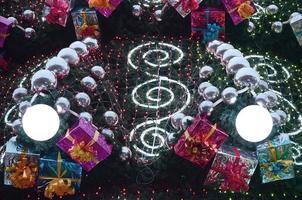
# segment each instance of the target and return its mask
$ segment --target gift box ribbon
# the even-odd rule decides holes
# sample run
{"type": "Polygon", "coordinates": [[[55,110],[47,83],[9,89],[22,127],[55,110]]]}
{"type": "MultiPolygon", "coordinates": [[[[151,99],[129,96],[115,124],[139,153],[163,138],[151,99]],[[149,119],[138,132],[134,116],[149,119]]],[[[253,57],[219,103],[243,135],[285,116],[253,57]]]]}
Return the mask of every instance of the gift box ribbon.
{"type": "Polygon", "coordinates": [[[237,11],[239,15],[242,19],[246,19],[250,17],[255,11],[254,7],[252,6],[252,2],[248,0],[243,2],[241,1],[243,0],[234,0],[235,3],[236,1],[236,7],[228,11],[230,14],[237,11]]]}
{"type": "Polygon", "coordinates": [[[57,158],[57,168],[56,170],[52,169],[56,174],[57,177],[41,176],[39,176],[39,179],[46,180],[50,180],[47,184],[46,182],[47,185],[44,192],[44,197],[52,199],[54,196],[55,193],[57,196],[72,195],[75,193],[75,190],[73,186],[72,187],[72,183],[80,183],[81,181],[81,179],[66,178],[62,178],[66,175],[67,171],[66,168],[62,173],[62,160],[60,152],[59,151],[57,158]]]}
{"type": "Polygon", "coordinates": [[[7,37],[11,34],[7,33],[0,33],[0,39],[6,39],[6,37],[7,37]]]}

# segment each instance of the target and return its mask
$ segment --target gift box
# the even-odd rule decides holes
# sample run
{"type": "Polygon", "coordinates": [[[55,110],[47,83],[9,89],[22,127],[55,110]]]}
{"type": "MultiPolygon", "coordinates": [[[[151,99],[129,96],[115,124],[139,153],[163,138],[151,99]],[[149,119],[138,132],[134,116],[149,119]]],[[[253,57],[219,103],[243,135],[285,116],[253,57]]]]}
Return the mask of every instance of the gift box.
{"type": "Polygon", "coordinates": [[[294,165],[292,155],[291,146],[291,142],[288,135],[283,134],[270,141],[264,143],[257,146],[257,151],[258,159],[260,164],[260,168],[262,179],[262,183],[266,183],[274,181],[294,178],[295,174],[294,173],[294,165]]]}
{"type": "Polygon", "coordinates": [[[65,152],[74,160],[80,164],[86,171],[90,171],[94,167],[101,161],[106,159],[110,155],[112,151],[112,145],[107,143],[104,135],[100,134],[95,126],[91,123],[82,118],[80,118],[78,122],[73,125],[67,133],[56,145],[65,152]]]}
{"type": "Polygon", "coordinates": [[[17,188],[22,189],[30,188],[35,185],[38,173],[38,168],[39,154],[36,153],[24,147],[16,142],[16,137],[12,137],[6,144],[6,148],[4,158],[4,185],[11,185],[17,188]]]}
{"type": "Polygon", "coordinates": [[[211,41],[219,39],[220,40],[224,40],[225,38],[225,11],[221,9],[215,8],[208,8],[206,9],[200,9],[192,11],[191,16],[191,36],[194,38],[203,38],[203,42],[207,43],[211,41]]]}
{"type": "Polygon", "coordinates": [[[204,184],[209,185],[218,186],[222,190],[228,190],[238,192],[245,192],[249,190],[249,183],[251,178],[254,173],[258,163],[257,157],[255,152],[250,152],[241,150],[237,148],[223,145],[218,151],[213,162],[210,170],[207,176],[204,184]]]}
{"type": "Polygon", "coordinates": [[[75,163],[66,161],[61,158],[61,154],[58,152],[57,157],[44,157],[40,159],[39,168],[38,188],[45,187],[44,194],[45,197],[52,199],[55,195],[58,196],[71,195],[75,194],[75,190],[80,188],[81,177],[82,169],[80,165],[75,163]]]}
{"type": "Polygon", "coordinates": [[[122,0],[88,0],[89,7],[92,8],[92,7],[94,8],[100,13],[104,16],[108,18],[117,7],[118,7],[122,0]]]}
{"type": "Polygon", "coordinates": [[[222,0],[223,3],[227,11],[230,15],[234,24],[237,25],[246,19],[247,19],[253,15],[256,11],[256,8],[252,0],[222,0]]]}
{"type": "Polygon", "coordinates": [[[100,29],[97,16],[96,13],[96,11],[88,9],[83,8],[76,11],[72,12],[72,16],[76,34],[78,40],[80,40],[86,37],[92,37],[98,39],[100,36],[100,29]]]}
{"type": "Polygon", "coordinates": [[[299,14],[295,16],[290,20],[290,24],[296,37],[298,42],[301,47],[302,45],[302,14],[299,14]]]}
{"type": "Polygon", "coordinates": [[[203,0],[168,0],[168,3],[175,8],[178,13],[184,18],[185,17],[193,10],[194,10],[198,9],[199,5],[203,0]]]}
{"type": "Polygon", "coordinates": [[[71,3],[71,1],[69,0],[46,0],[44,6],[43,12],[43,16],[49,24],[58,24],[64,27],[66,26],[67,19],[69,14],[71,3]]]}
{"type": "Polygon", "coordinates": [[[3,48],[5,43],[6,38],[8,37],[13,24],[13,22],[4,17],[0,16],[0,48],[3,48]]]}
{"type": "Polygon", "coordinates": [[[198,115],[180,138],[174,148],[175,153],[179,156],[190,161],[195,164],[201,167],[205,167],[209,162],[215,155],[218,149],[224,142],[227,139],[228,135],[217,127],[217,124],[212,125],[205,117],[198,115]]]}

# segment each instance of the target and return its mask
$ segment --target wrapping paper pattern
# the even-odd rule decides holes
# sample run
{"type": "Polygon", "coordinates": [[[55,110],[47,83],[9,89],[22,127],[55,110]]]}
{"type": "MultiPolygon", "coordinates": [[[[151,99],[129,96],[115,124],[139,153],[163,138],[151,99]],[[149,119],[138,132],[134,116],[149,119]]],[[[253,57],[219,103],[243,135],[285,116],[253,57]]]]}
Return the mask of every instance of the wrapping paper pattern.
{"type": "Polygon", "coordinates": [[[11,185],[17,188],[23,189],[32,187],[35,185],[37,176],[38,174],[38,170],[39,154],[35,153],[30,150],[25,148],[16,142],[16,137],[12,137],[6,144],[6,149],[4,159],[4,185],[11,185]]]}
{"type": "Polygon", "coordinates": [[[256,155],[254,152],[243,151],[235,147],[225,146],[224,144],[219,150],[214,160],[205,182],[205,185],[213,185],[217,186],[222,190],[229,190],[237,192],[245,192],[249,190],[249,183],[252,176],[257,166],[258,162],[256,155]]]}
{"type": "Polygon", "coordinates": [[[185,17],[193,10],[194,10],[198,9],[199,5],[203,0],[167,0],[170,5],[174,7],[179,14],[184,18],[185,17]]]}
{"type": "Polygon", "coordinates": [[[97,39],[100,38],[100,29],[98,19],[96,13],[96,11],[88,9],[79,9],[79,10],[72,12],[73,23],[75,28],[76,35],[78,40],[80,40],[86,37],[92,37],[97,39]]]}
{"type": "Polygon", "coordinates": [[[246,19],[247,19],[253,15],[256,11],[256,8],[252,0],[222,0],[223,3],[227,11],[230,15],[234,24],[237,25],[246,19]]]}
{"type": "Polygon", "coordinates": [[[213,125],[204,117],[197,115],[193,122],[187,129],[185,132],[180,138],[174,148],[175,153],[179,156],[190,161],[195,164],[201,167],[205,167],[209,162],[215,155],[218,149],[224,142],[228,136],[225,132],[217,128],[217,124],[213,125]]]}
{"type": "Polygon", "coordinates": [[[122,0],[88,0],[89,7],[93,7],[100,13],[107,18],[114,12],[119,5],[120,4],[122,0]]]}
{"type": "Polygon", "coordinates": [[[60,25],[64,27],[66,26],[67,19],[69,14],[71,4],[70,0],[46,0],[45,3],[43,11],[43,15],[48,23],[51,24],[56,24],[60,25]]]}
{"type": "Polygon", "coordinates": [[[0,48],[3,48],[5,43],[6,38],[8,37],[13,23],[6,18],[1,16],[0,17],[0,48]]]}
{"type": "Polygon", "coordinates": [[[291,20],[290,23],[291,26],[295,35],[300,46],[302,46],[302,14],[301,14],[299,15],[298,15],[291,20]]]}
{"type": "Polygon", "coordinates": [[[264,143],[257,146],[257,152],[260,165],[260,169],[263,183],[266,183],[274,181],[294,178],[295,174],[294,173],[294,165],[292,157],[291,144],[290,140],[288,135],[280,135],[272,140],[264,143]]]}
{"type": "Polygon", "coordinates": [[[74,160],[80,164],[86,171],[90,171],[94,167],[101,161],[106,159],[110,155],[112,151],[112,145],[106,143],[105,136],[100,134],[95,126],[90,122],[88,122],[81,117],[78,122],[72,126],[65,136],[59,141],[58,140],[57,146],[70,156],[74,160]]]}
{"type": "Polygon", "coordinates": [[[191,12],[191,36],[194,38],[199,38],[201,37],[205,43],[218,39],[220,40],[224,40],[225,38],[225,11],[221,9],[213,8],[209,8],[205,9],[199,9],[191,12]]]}

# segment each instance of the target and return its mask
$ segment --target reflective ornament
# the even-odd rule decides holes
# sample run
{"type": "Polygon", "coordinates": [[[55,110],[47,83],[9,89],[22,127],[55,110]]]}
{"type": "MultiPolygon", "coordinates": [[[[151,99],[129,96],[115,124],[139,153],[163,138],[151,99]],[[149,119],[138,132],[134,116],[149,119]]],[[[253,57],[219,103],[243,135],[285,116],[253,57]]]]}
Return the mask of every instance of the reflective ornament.
{"type": "Polygon", "coordinates": [[[226,70],[227,74],[235,74],[241,69],[245,67],[250,68],[250,63],[246,60],[248,59],[246,59],[241,56],[242,57],[234,57],[230,59],[226,67],[226,70]]]}
{"type": "Polygon", "coordinates": [[[253,22],[249,21],[248,23],[247,32],[251,33],[252,32],[255,30],[255,26],[253,22]]]}
{"type": "Polygon", "coordinates": [[[86,44],[82,43],[84,42],[78,41],[76,41],[69,45],[70,48],[75,50],[78,55],[83,57],[89,54],[89,52],[87,48],[86,44]]]}
{"type": "Polygon", "coordinates": [[[280,116],[280,123],[286,123],[287,119],[287,115],[284,111],[280,110],[276,110],[275,112],[280,116]]]}
{"type": "Polygon", "coordinates": [[[142,7],[139,5],[133,5],[132,8],[132,14],[137,17],[141,16],[141,15],[143,11],[142,7]]]}
{"type": "Polygon", "coordinates": [[[236,74],[234,80],[235,84],[241,87],[248,87],[253,88],[257,87],[260,80],[260,76],[256,71],[255,69],[251,68],[244,67],[246,68],[241,68],[236,74]]]}
{"type": "Polygon", "coordinates": [[[166,141],[166,142],[168,146],[172,146],[177,142],[177,138],[175,133],[171,133],[167,136],[166,141]]]}
{"type": "Polygon", "coordinates": [[[206,88],[203,93],[203,97],[207,100],[215,100],[219,95],[219,89],[216,87],[214,86],[210,86],[206,88]]]}
{"type": "Polygon", "coordinates": [[[243,55],[239,50],[235,49],[230,49],[226,51],[225,51],[222,58],[222,62],[225,64],[228,64],[231,59],[235,57],[243,57],[243,55]]]}
{"type": "Polygon", "coordinates": [[[262,93],[260,93],[256,96],[255,101],[258,105],[266,108],[268,103],[268,99],[266,94],[262,93]]]}
{"type": "Polygon", "coordinates": [[[237,100],[237,98],[238,94],[236,89],[232,87],[229,87],[225,88],[222,92],[221,97],[222,95],[223,102],[230,105],[235,103],[237,100]]]}
{"type": "Polygon", "coordinates": [[[106,111],[104,114],[104,118],[106,123],[108,124],[106,125],[113,126],[117,125],[119,119],[117,113],[116,113],[113,111],[106,111]]]}
{"type": "Polygon", "coordinates": [[[224,43],[218,46],[216,51],[215,54],[217,57],[222,58],[223,55],[225,51],[229,50],[230,49],[234,49],[234,47],[232,45],[227,43],[224,43]]]}
{"type": "Polygon", "coordinates": [[[59,114],[66,114],[64,113],[69,112],[70,108],[70,103],[68,99],[64,97],[59,97],[56,102],[55,104],[56,110],[59,114]]]}
{"type": "Polygon", "coordinates": [[[266,81],[262,80],[260,80],[258,86],[261,90],[268,90],[269,88],[268,83],[266,81]]]}
{"type": "Polygon", "coordinates": [[[70,48],[62,48],[64,49],[60,50],[57,56],[62,58],[65,59],[68,64],[74,65],[79,64],[77,63],[81,60],[80,59],[77,53],[74,49],[70,48]]]}
{"type": "Polygon", "coordinates": [[[214,53],[215,53],[219,45],[223,44],[223,42],[216,40],[214,40],[210,42],[207,44],[207,50],[208,52],[213,54],[214,53]]]}
{"type": "Polygon", "coordinates": [[[19,112],[23,115],[26,111],[31,105],[32,104],[28,101],[22,101],[19,105],[19,112]]]}
{"type": "Polygon", "coordinates": [[[186,116],[182,113],[180,112],[176,112],[178,113],[174,113],[170,118],[171,120],[171,124],[173,128],[178,130],[179,129],[182,127],[182,119],[186,116]]]}
{"type": "Polygon", "coordinates": [[[36,31],[32,28],[29,27],[24,29],[25,38],[29,39],[34,37],[36,33],[36,31]]]}
{"type": "Polygon", "coordinates": [[[126,161],[130,159],[132,157],[132,153],[129,147],[125,146],[124,145],[121,149],[120,158],[122,161],[126,161]]]}
{"type": "Polygon", "coordinates": [[[101,133],[107,138],[113,140],[114,139],[114,135],[113,131],[112,131],[109,129],[103,128],[105,129],[102,129],[101,133]]]}
{"type": "Polygon", "coordinates": [[[187,128],[191,123],[192,125],[192,123],[194,119],[194,118],[190,116],[186,116],[182,118],[181,123],[181,127],[183,130],[187,129],[187,128]]]}
{"type": "Polygon", "coordinates": [[[85,44],[86,44],[87,47],[89,51],[98,49],[99,46],[98,43],[97,39],[89,37],[88,37],[83,40],[81,41],[85,44]]]}
{"type": "Polygon", "coordinates": [[[91,114],[87,112],[82,112],[78,115],[80,115],[80,118],[82,118],[89,122],[92,122],[93,118],[91,114]]]}
{"type": "Polygon", "coordinates": [[[273,112],[272,114],[271,112],[271,115],[273,122],[274,125],[279,125],[281,122],[281,118],[277,112],[273,112]]]}
{"type": "Polygon", "coordinates": [[[94,77],[98,79],[102,79],[105,77],[105,73],[106,74],[104,69],[102,68],[104,67],[99,66],[95,66],[91,68],[91,72],[94,77]]]}
{"type": "Polygon", "coordinates": [[[204,82],[200,84],[198,88],[198,92],[200,96],[203,96],[204,91],[207,87],[212,86],[212,84],[208,82],[204,82]]]}
{"type": "Polygon", "coordinates": [[[212,67],[208,66],[203,66],[199,71],[199,76],[201,79],[205,79],[209,77],[213,72],[214,71],[212,67]]]}
{"type": "Polygon", "coordinates": [[[22,123],[21,119],[18,119],[14,120],[12,124],[12,128],[15,133],[20,133],[18,132],[22,131],[23,127],[22,129],[22,123]]]}
{"type": "Polygon", "coordinates": [[[202,102],[201,102],[198,108],[200,114],[201,113],[207,113],[209,115],[213,110],[214,106],[213,102],[206,100],[202,102]]]}
{"type": "Polygon", "coordinates": [[[26,88],[25,88],[19,87],[21,88],[16,88],[13,92],[12,97],[14,100],[14,101],[18,103],[18,102],[22,101],[23,98],[28,95],[28,92],[26,88]]]}
{"type": "Polygon", "coordinates": [[[275,22],[274,22],[271,27],[274,32],[277,33],[281,33],[283,29],[283,23],[279,21],[275,22]]]}
{"type": "Polygon", "coordinates": [[[46,64],[45,69],[51,71],[55,74],[57,78],[62,78],[68,75],[70,70],[70,68],[66,61],[63,58],[59,57],[54,57],[50,59],[49,59],[47,63],[46,64]]]}
{"type": "Polygon", "coordinates": [[[14,17],[8,17],[7,19],[11,22],[13,27],[17,26],[18,24],[18,20],[14,17]]]}
{"type": "Polygon", "coordinates": [[[31,87],[32,91],[36,92],[47,91],[53,89],[55,89],[57,85],[57,80],[55,76],[51,71],[47,70],[39,70],[32,76],[31,81],[31,87]]]}
{"type": "Polygon", "coordinates": [[[77,93],[75,97],[76,100],[78,105],[85,108],[86,107],[90,105],[91,101],[91,100],[88,94],[83,92],[79,92],[81,93],[77,93]]]}
{"type": "Polygon", "coordinates": [[[158,21],[162,21],[162,17],[161,19],[162,15],[162,11],[161,10],[157,10],[154,12],[154,16],[157,22],[158,21]]]}
{"type": "Polygon", "coordinates": [[[84,77],[81,81],[81,85],[87,89],[87,90],[91,91],[95,91],[96,87],[97,87],[97,83],[96,82],[92,77],[88,76],[86,77],[84,77]]]}
{"type": "Polygon", "coordinates": [[[272,107],[276,105],[277,103],[278,98],[276,94],[272,91],[267,91],[263,93],[267,96],[268,101],[267,99],[267,105],[268,107],[272,107]]]}
{"type": "Polygon", "coordinates": [[[36,16],[35,15],[34,11],[27,9],[29,10],[25,10],[22,14],[22,18],[28,22],[32,23],[35,19],[36,16]]]}
{"type": "Polygon", "coordinates": [[[278,13],[279,8],[275,5],[272,4],[272,5],[267,6],[266,9],[266,13],[269,15],[274,15],[278,13]]]}

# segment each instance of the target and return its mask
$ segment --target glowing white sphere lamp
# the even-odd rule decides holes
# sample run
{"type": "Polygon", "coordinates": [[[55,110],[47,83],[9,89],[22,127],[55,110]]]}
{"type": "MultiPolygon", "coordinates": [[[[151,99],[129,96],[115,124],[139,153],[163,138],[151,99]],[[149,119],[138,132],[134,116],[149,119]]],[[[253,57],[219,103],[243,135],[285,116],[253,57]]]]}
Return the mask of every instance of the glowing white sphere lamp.
{"type": "Polygon", "coordinates": [[[273,121],[270,113],[267,109],[262,107],[263,106],[255,105],[251,105],[242,109],[238,114],[236,120],[236,128],[239,135],[245,140],[249,142],[259,142],[267,138],[270,134],[272,130],[273,125],[273,121]]]}
{"type": "Polygon", "coordinates": [[[38,104],[28,108],[22,118],[22,124],[24,131],[27,135],[29,137],[34,140],[39,141],[45,141],[50,139],[56,134],[59,129],[60,124],[60,120],[58,115],[56,111],[51,107],[47,105],[43,104],[38,104]]]}

